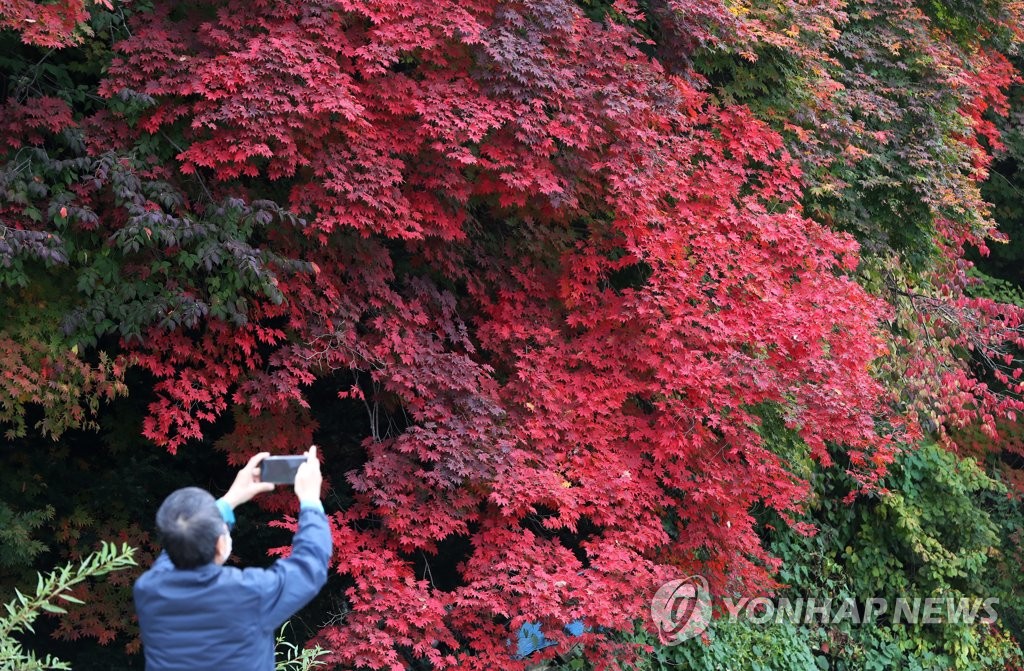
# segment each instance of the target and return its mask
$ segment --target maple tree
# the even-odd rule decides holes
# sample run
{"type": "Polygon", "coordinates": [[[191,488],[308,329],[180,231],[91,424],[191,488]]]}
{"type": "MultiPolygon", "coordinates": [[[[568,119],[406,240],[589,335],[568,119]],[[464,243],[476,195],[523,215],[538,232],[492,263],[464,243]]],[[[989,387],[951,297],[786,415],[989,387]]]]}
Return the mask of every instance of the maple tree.
{"type": "MultiPolygon", "coordinates": [[[[875,488],[898,449],[930,431],[951,445],[957,431],[980,425],[991,436],[1020,409],[1021,308],[969,295],[965,252],[997,234],[977,187],[999,138],[988,114],[1005,111],[1013,70],[999,50],[1014,41],[1015,4],[995,2],[981,12],[985,29],[971,35],[972,8],[906,0],[854,3],[587,2],[189,2],[40,4],[25,0],[0,5],[0,25],[22,40],[3,102],[6,159],[0,179],[0,301],[21,320],[3,324],[0,419],[24,435],[26,404],[45,407],[44,433],[87,428],[101,401],[125,393],[127,373],[146,376],[147,411],[137,431],[172,454],[208,437],[237,464],[259,446],[291,452],[317,436],[324,413],[311,389],[322,384],[347,408],[364,409],[367,423],[358,467],[333,474],[335,489],[352,493],[333,516],[337,572],[344,578],[345,618],[318,631],[331,662],[373,668],[492,668],[510,663],[509,633],[532,621],[564,647],[562,623],[584,618],[588,656],[605,662],[622,654],[601,631],[630,630],[659,583],[701,571],[717,592],[770,588],[779,562],[764,546],[755,508],[767,508],[798,529],[810,485],[762,436],[764,419],[779,417],[803,454],[829,467],[836,456],[865,492],[875,488]],[[447,585],[432,583],[429,563],[439,555],[458,563],[447,585]],[[59,48],[76,67],[53,73],[38,50],[59,48]]],[[[276,494],[263,505],[286,513],[287,499],[276,494]]],[[[344,459],[339,447],[326,444],[325,459],[344,459]]]]}

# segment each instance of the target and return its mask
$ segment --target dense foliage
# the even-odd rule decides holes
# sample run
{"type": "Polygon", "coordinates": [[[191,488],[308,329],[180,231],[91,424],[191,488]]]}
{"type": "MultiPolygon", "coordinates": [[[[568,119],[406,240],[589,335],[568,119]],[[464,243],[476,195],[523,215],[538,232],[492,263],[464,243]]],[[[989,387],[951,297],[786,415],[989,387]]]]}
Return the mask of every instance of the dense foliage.
{"type": "MultiPolygon", "coordinates": [[[[13,585],[43,559],[86,553],[97,539],[116,535],[150,553],[149,510],[181,483],[223,488],[226,470],[259,449],[291,453],[314,440],[324,446],[337,573],[303,625],[329,652],[323,660],[349,668],[514,668],[508,640],[523,623],[539,622],[564,651],[563,623],[584,618],[583,656],[597,665],[643,650],[633,632],[660,582],[701,572],[718,595],[790,587],[863,596],[879,589],[1016,593],[1008,553],[1020,551],[1017,414],[1022,411],[1022,301],[1007,260],[971,267],[1001,235],[985,198],[1017,212],[1003,185],[981,187],[991,169],[1017,192],[1021,103],[1012,62],[1022,26],[1019,3],[892,0],[569,2],[270,1],[11,2],[1,4],[0,170],[0,422],[6,430],[0,507],[0,576],[13,585]],[[961,540],[952,524],[969,525],[975,535],[961,540]]],[[[1015,604],[995,631],[846,631],[850,645],[820,647],[831,632],[734,630],[714,643],[728,656],[759,635],[779,642],[780,654],[846,669],[910,654],[926,668],[981,668],[1016,655],[1015,604]]],[[[137,649],[124,580],[100,587],[54,628],[61,639],[91,636],[137,649]]],[[[287,537],[253,524],[244,560],[258,561],[260,543],[287,537]]],[[[263,520],[293,512],[286,493],[264,499],[263,520]]],[[[701,668],[691,647],[671,658],[701,668]]]]}

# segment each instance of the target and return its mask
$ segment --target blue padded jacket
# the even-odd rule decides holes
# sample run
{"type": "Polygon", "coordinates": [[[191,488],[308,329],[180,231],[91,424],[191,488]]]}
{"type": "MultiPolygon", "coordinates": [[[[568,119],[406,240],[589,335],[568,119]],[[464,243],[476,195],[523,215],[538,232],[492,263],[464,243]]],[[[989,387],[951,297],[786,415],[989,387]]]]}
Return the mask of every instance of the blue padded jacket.
{"type": "Polygon", "coordinates": [[[164,552],[134,584],[134,598],[140,626],[147,671],[273,671],[275,634],[278,628],[317,594],[326,581],[332,543],[326,516],[320,509],[302,506],[290,557],[278,560],[268,568],[241,569],[212,563],[190,570],[177,569],[164,552]]]}

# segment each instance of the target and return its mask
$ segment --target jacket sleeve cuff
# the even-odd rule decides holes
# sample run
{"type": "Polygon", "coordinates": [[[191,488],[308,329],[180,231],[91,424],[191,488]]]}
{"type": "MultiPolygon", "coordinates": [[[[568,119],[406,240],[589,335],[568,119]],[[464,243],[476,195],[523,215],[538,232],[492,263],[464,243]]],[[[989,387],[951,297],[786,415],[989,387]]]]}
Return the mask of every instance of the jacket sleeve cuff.
{"type": "Polygon", "coordinates": [[[300,510],[311,509],[316,510],[322,513],[324,512],[324,508],[321,501],[314,499],[300,499],[300,510]]]}
{"type": "Polygon", "coordinates": [[[216,500],[216,504],[220,512],[222,517],[230,529],[234,526],[236,519],[232,507],[222,498],[216,500]]]}

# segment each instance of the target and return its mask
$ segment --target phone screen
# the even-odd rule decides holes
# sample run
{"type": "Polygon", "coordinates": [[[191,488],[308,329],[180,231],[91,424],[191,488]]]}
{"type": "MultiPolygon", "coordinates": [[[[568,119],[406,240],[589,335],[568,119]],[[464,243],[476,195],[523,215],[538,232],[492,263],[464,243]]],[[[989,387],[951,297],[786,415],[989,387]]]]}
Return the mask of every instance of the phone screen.
{"type": "Polygon", "coordinates": [[[279,484],[294,484],[295,476],[300,465],[306,461],[306,456],[270,456],[263,459],[260,463],[260,480],[263,482],[279,484]]]}

